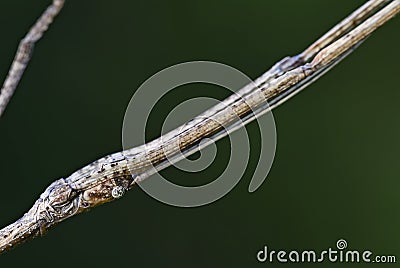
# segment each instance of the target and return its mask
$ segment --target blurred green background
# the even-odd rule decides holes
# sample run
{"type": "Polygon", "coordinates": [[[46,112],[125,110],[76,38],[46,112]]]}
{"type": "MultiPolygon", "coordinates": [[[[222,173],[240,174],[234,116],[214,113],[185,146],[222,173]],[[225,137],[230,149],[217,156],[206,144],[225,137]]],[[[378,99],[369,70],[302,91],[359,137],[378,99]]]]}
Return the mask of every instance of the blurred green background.
{"type": "MultiPolygon", "coordinates": [[[[251,195],[246,191],[258,158],[259,130],[254,122],[248,126],[253,153],[246,175],[228,195],[211,205],[189,209],[173,207],[157,202],[137,188],[130,191],[124,198],[70,219],[56,227],[43,238],[36,239],[0,256],[0,267],[48,266],[54,263],[59,267],[106,267],[113,265],[128,267],[281,267],[279,263],[257,263],[256,254],[265,244],[276,250],[309,249],[321,250],[333,247],[338,239],[345,238],[352,249],[370,250],[377,254],[400,256],[399,176],[400,128],[397,119],[400,99],[399,82],[399,33],[400,19],[396,18],[380,29],[351,56],[302,93],[274,111],[278,138],[276,157],[269,176],[260,189],[251,195]]],[[[107,1],[92,1],[67,1],[65,8],[36,48],[33,59],[0,123],[1,179],[0,190],[0,225],[4,226],[21,216],[53,180],[66,176],[103,155],[120,150],[122,122],[125,109],[136,88],[154,73],[174,64],[195,60],[209,60],[231,65],[255,79],[283,56],[296,54],[365,1],[342,1],[255,1],[107,1]]],[[[0,75],[4,79],[19,41],[50,1],[9,0],[0,2],[0,75]]],[[[173,108],[168,101],[160,102],[160,116],[151,120],[150,135],[158,136],[162,118],[173,108]]],[[[200,86],[189,90],[191,96],[208,96],[222,99],[227,93],[200,86]]],[[[169,167],[164,173],[170,179],[193,176],[169,167]]],[[[219,172],[226,163],[220,160],[210,170],[193,178],[207,177],[212,172],[219,172]]],[[[185,100],[185,90],[176,90],[176,98],[185,100]]],[[[318,267],[337,267],[342,264],[326,263],[318,267]]],[[[309,267],[309,264],[291,264],[291,267],[309,267]]],[[[227,158],[223,151],[218,152],[218,159],[227,158]]],[[[348,264],[352,267],[362,267],[368,264],[348,264]]],[[[230,145],[223,139],[218,146],[230,145]]]]}

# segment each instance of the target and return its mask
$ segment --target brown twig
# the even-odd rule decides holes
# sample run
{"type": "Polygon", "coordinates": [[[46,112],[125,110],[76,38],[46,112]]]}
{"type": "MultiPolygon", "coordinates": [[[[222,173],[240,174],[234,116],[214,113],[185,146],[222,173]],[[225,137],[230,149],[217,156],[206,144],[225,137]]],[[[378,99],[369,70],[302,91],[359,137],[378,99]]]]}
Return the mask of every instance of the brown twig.
{"type": "Polygon", "coordinates": [[[206,136],[220,138],[224,136],[222,126],[232,126],[237,118],[242,119],[250,115],[244,122],[249,122],[257,115],[251,116],[252,112],[256,111],[268,101],[271,105],[261,113],[276,107],[301,90],[345,57],[367,38],[376,29],[400,12],[400,0],[393,0],[376,13],[378,9],[384,1],[370,1],[350,16],[352,20],[347,19],[336,27],[298,56],[284,59],[274,66],[254,83],[245,87],[216,106],[208,110],[188,123],[147,144],[104,157],[81,169],[64,179],[57,180],[49,186],[26,214],[19,220],[0,230],[0,252],[7,250],[20,243],[30,238],[42,235],[50,228],[56,225],[63,220],[101,204],[120,198],[124,192],[157,171],[173,163],[165,160],[173,158],[180,152],[197,145],[198,141],[206,136]],[[298,65],[297,59],[307,54],[311,62],[298,65]],[[359,18],[364,18],[362,23],[359,18]]]}
{"type": "Polygon", "coordinates": [[[7,76],[1,89],[0,96],[0,118],[5,110],[16,89],[21,78],[30,61],[35,44],[43,35],[62,8],[64,4],[65,0],[53,0],[52,4],[48,7],[37,21],[31,28],[25,37],[21,41],[7,76]]]}

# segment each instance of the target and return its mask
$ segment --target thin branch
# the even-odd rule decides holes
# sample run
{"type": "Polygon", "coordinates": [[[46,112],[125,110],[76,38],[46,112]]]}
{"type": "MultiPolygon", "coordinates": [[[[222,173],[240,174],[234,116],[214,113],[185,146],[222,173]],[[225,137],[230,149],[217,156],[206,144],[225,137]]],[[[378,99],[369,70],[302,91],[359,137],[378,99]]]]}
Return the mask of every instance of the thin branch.
{"type": "MultiPolygon", "coordinates": [[[[306,49],[301,53],[293,57],[288,57],[279,62],[266,73],[270,78],[275,77],[277,74],[282,73],[295,68],[299,66],[304,64],[314,57],[319,51],[336,40],[355,27],[364,21],[373,14],[380,8],[384,5],[391,1],[389,0],[370,0],[347,17],[331,29],[306,49]]],[[[261,77],[265,79],[265,76],[261,77]]]]}
{"type": "Polygon", "coordinates": [[[366,3],[341,22],[334,27],[304,51],[300,56],[305,62],[309,60],[317,54],[320,50],[328,45],[339,37],[338,35],[342,35],[346,33],[357,25],[365,20],[374,13],[380,8],[384,5],[391,1],[389,0],[373,0],[366,3]]]}
{"type": "Polygon", "coordinates": [[[48,7],[37,21],[31,28],[25,37],[21,41],[12,64],[0,92],[0,117],[1,117],[15,91],[18,84],[21,79],[24,72],[30,61],[35,44],[43,35],[62,8],[64,4],[65,0],[53,0],[52,4],[48,7]]]}
{"type": "Polygon", "coordinates": [[[52,183],[41,195],[30,210],[21,218],[0,231],[0,252],[7,250],[20,243],[37,236],[42,235],[49,229],[66,219],[103,203],[117,199],[138,182],[143,180],[160,170],[207,145],[207,143],[198,144],[203,138],[207,137],[215,141],[281,104],[299,92],[348,55],[374,31],[390,19],[400,12],[400,0],[392,1],[370,1],[335,27],[298,56],[286,58],[279,62],[253,83],[246,86],[233,95],[182,126],[147,144],[124,151],[112,154],[100,159],[77,171],[65,179],[59,179],[52,183]],[[379,7],[386,3],[387,5],[378,11],[379,7]],[[306,59],[312,62],[302,62],[306,59]]]}

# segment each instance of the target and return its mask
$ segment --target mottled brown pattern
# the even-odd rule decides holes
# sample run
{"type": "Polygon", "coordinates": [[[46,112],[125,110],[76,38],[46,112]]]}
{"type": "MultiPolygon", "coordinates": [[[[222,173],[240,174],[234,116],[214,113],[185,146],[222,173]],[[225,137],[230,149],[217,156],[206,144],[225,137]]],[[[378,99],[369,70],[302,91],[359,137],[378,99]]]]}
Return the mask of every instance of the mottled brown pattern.
{"type": "Polygon", "coordinates": [[[21,218],[0,231],[0,253],[30,238],[42,235],[50,228],[60,222],[70,217],[104,203],[119,198],[136,183],[146,178],[158,170],[170,165],[166,158],[174,157],[179,152],[191,148],[204,138],[221,132],[222,127],[230,125],[264,106],[269,100],[272,105],[266,109],[272,109],[285,101],[317,78],[349,54],[359,44],[376,29],[400,12],[400,0],[393,1],[370,1],[363,6],[330,31],[298,56],[285,58],[274,66],[252,84],[246,86],[219,104],[211,108],[182,126],[147,144],[121,152],[112,154],[98,160],[75,172],[65,179],[60,179],[51,184],[41,195],[30,210],[21,218]],[[388,5],[371,17],[375,11],[385,3],[388,5]],[[313,58],[312,63],[305,63],[313,58]]]}

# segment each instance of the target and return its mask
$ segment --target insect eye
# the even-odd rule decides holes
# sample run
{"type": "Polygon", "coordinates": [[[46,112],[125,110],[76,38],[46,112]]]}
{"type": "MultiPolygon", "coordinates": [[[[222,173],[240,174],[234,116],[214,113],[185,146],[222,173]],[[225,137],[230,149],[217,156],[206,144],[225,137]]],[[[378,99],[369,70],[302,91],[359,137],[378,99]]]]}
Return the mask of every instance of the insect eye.
{"type": "Polygon", "coordinates": [[[114,198],[117,199],[121,198],[124,194],[125,192],[125,188],[121,186],[115,186],[112,190],[112,192],[111,193],[114,198]]]}

